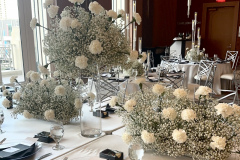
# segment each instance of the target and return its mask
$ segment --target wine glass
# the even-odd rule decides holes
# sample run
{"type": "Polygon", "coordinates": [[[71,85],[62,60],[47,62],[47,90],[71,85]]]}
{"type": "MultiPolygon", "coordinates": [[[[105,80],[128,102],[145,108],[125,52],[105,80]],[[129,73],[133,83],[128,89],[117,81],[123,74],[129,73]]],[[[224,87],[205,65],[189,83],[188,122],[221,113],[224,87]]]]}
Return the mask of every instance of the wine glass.
{"type": "Polygon", "coordinates": [[[53,123],[55,124],[51,125],[50,132],[51,137],[53,138],[56,143],[56,146],[53,146],[52,149],[55,150],[61,150],[65,148],[64,146],[60,145],[59,144],[59,143],[61,140],[64,134],[64,128],[62,122],[56,122],[58,123],[53,123]]]}
{"type": "Polygon", "coordinates": [[[137,69],[133,69],[132,72],[132,74],[135,78],[135,80],[138,79],[136,78],[138,74],[138,70],[137,69]]]}
{"type": "Polygon", "coordinates": [[[0,134],[5,133],[3,132],[6,132],[1,129],[1,125],[3,124],[4,120],[4,114],[2,110],[0,110],[0,134]]]}

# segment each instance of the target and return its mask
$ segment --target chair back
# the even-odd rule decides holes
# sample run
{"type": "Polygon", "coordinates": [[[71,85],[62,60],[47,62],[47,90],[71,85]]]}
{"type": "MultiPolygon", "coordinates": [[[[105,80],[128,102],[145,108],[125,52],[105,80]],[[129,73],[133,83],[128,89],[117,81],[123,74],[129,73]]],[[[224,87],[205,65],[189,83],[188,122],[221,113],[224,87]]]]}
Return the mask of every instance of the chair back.
{"type": "Polygon", "coordinates": [[[206,79],[205,86],[206,86],[212,89],[213,91],[213,86],[215,73],[217,66],[218,65],[213,65],[210,72],[209,71],[209,75],[207,77],[207,81],[206,79]]]}
{"type": "Polygon", "coordinates": [[[238,54],[238,51],[227,51],[226,55],[225,60],[233,62],[232,63],[232,69],[236,66],[236,62],[238,54]]]}
{"type": "Polygon", "coordinates": [[[201,78],[204,76],[208,77],[207,78],[207,80],[210,74],[214,63],[213,61],[205,60],[201,60],[199,64],[198,70],[197,74],[201,81],[201,78]]]}
{"type": "Polygon", "coordinates": [[[161,62],[160,67],[168,72],[174,71],[178,71],[178,60],[173,58],[174,57],[168,56],[161,56],[161,62]]]}

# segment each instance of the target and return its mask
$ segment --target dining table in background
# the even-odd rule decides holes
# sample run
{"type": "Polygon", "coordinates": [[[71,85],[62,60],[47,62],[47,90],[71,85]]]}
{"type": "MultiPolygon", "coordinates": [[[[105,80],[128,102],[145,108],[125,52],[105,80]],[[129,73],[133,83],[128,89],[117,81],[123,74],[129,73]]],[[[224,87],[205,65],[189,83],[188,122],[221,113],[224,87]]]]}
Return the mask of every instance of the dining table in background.
{"type": "MultiPolygon", "coordinates": [[[[7,138],[3,145],[9,145],[13,146],[14,144],[18,144],[24,141],[28,137],[34,137],[38,133],[45,131],[50,132],[51,121],[47,121],[38,119],[27,119],[20,115],[17,116],[17,119],[14,119],[11,114],[12,109],[5,109],[1,104],[0,107],[4,112],[5,119],[2,125],[2,129],[7,132],[0,134],[0,139],[7,138]]],[[[51,153],[53,154],[45,159],[51,159],[71,151],[72,150],[88,143],[99,138],[86,138],[80,135],[80,121],[72,121],[68,124],[64,125],[64,134],[63,138],[59,143],[65,147],[65,149],[58,151],[52,149],[56,142],[50,143],[42,143],[42,148],[38,151],[31,157],[24,159],[27,160],[33,160],[47,153],[51,153]]],[[[108,118],[102,118],[102,130],[103,132],[101,136],[105,136],[106,134],[110,134],[114,131],[124,126],[122,123],[122,118],[115,114],[110,114],[108,118]]],[[[109,101],[105,101],[102,106],[106,105],[109,101]]],[[[96,117],[92,116],[93,117],[89,117],[89,121],[96,117]]],[[[2,102],[3,98],[0,99],[2,102]]],[[[98,106],[93,106],[96,107],[98,106]]]]}

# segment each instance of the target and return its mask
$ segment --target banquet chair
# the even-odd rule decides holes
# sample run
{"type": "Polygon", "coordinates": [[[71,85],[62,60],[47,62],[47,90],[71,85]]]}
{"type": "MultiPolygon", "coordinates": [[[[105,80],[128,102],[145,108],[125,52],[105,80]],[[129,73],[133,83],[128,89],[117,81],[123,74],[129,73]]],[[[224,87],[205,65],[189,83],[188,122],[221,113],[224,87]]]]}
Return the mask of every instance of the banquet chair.
{"type": "MultiPolygon", "coordinates": [[[[237,67],[237,65],[239,60],[239,57],[237,57],[237,58],[234,65],[234,70],[232,74],[227,74],[229,75],[229,79],[226,80],[232,80],[231,81],[235,86],[235,90],[223,90],[223,89],[220,91],[225,92],[230,92],[230,93],[224,96],[219,99],[218,100],[220,101],[225,99],[231,96],[235,95],[234,98],[233,102],[229,104],[231,104],[234,103],[237,97],[238,100],[238,91],[237,91],[239,87],[239,78],[240,80],[239,76],[240,78],[239,74],[239,70],[237,70],[238,65],[237,67]],[[230,78],[231,76],[231,79],[230,78]]],[[[222,75],[221,78],[222,80],[222,75]]]]}
{"type": "Polygon", "coordinates": [[[214,63],[213,61],[205,60],[201,60],[199,64],[198,71],[197,70],[197,75],[194,76],[194,78],[199,85],[201,84],[201,81],[205,81],[206,82],[209,75],[212,69],[214,63]]]}
{"type": "Polygon", "coordinates": [[[166,83],[170,85],[175,89],[180,87],[183,86],[183,82],[185,77],[185,72],[181,71],[179,71],[177,59],[173,59],[169,56],[163,56],[162,55],[161,60],[162,58],[160,66],[161,68],[161,72],[160,70],[158,81],[161,82],[166,83]]]}
{"type": "MultiPolygon", "coordinates": [[[[207,77],[204,79],[206,79],[204,84],[202,85],[205,86],[206,86],[212,89],[212,92],[211,97],[214,93],[213,89],[214,81],[215,73],[217,66],[218,65],[212,65],[208,72],[206,72],[204,76],[207,77]]],[[[198,81],[197,83],[192,83],[188,84],[188,87],[187,87],[189,91],[189,99],[193,99],[194,101],[195,97],[195,92],[197,88],[201,85],[198,81]]]]}
{"type": "MultiPolygon", "coordinates": [[[[225,60],[228,61],[230,61],[232,64],[231,68],[233,69],[237,69],[236,68],[238,61],[238,57],[237,59],[238,53],[238,51],[227,51],[225,60]]],[[[230,83],[230,89],[233,83],[234,75],[234,73],[226,73],[228,74],[224,74],[220,76],[220,79],[224,80],[228,80],[230,83]]],[[[222,91],[224,91],[223,89],[222,91]]]]}

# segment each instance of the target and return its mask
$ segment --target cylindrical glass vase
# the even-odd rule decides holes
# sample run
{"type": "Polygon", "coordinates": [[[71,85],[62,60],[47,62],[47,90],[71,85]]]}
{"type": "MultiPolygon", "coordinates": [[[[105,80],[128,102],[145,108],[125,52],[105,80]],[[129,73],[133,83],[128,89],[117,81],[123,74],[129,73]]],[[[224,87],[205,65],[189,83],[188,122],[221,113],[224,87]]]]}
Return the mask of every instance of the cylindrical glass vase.
{"type": "MultiPolygon", "coordinates": [[[[101,110],[96,109],[95,107],[99,108],[95,105],[91,110],[91,106],[87,105],[89,104],[84,104],[80,112],[80,123],[81,135],[84,137],[92,138],[97,137],[101,135],[102,131],[101,117],[95,116],[92,115],[94,114],[102,116],[101,115],[101,110]]],[[[98,103],[97,105],[99,105],[98,103]]]]}

